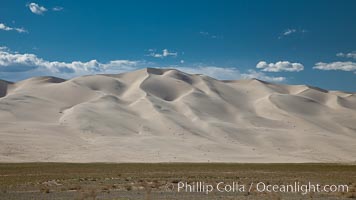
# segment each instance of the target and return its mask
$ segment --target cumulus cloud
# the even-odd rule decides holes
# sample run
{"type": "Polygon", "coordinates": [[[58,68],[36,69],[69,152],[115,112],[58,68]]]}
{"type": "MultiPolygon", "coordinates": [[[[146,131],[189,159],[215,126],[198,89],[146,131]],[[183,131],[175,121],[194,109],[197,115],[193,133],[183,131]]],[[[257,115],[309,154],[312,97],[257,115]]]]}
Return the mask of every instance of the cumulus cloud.
{"type": "MultiPolygon", "coordinates": [[[[71,78],[76,76],[92,74],[105,73],[109,74],[126,72],[152,66],[159,67],[153,63],[149,63],[145,61],[117,60],[114,60],[103,63],[94,59],[87,62],[79,61],[66,62],[56,61],[49,61],[39,57],[37,55],[29,53],[23,53],[25,54],[10,51],[7,47],[0,47],[0,76],[2,79],[6,79],[14,81],[20,80],[34,76],[44,76],[50,75],[65,78],[71,78]]],[[[248,70],[247,72],[241,73],[237,68],[213,66],[201,65],[198,66],[195,65],[191,66],[173,66],[177,69],[189,73],[198,74],[202,74],[222,80],[232,80],[256,78],[262,80],[273,82],[282,82],[286,80],[285,77],[281,77],[269,76],[262,72],[257,72],[253,70],[248,70]]]]}
{"type": "Polygon", "coordinates": [[[34,54],[23,54],[12,52],[6,47],[0,47],[0,72],[13,72],[37,70],[46,71],[50,73],[61,73],[82,74],[86,74],[107,72],[113,70],[119,71],[122,70],[135,69],[139,63],[139,61],[121,60],[116,60],[110,61],[106,63],[102,63],[96,60],[91,60],[87,62],[77,61],[70,62],[50,61],[40,58],[34,54]]]}
{"type": "Polygon", "coordinates": [[[22,28],[11,27],[7,26],[3,23],[0,23],[0,30],[9,31],[15,31],[19,33],[24,33],[28,32],[26,29],[22,28]]]}
{"type": "Polygon", "coordinates": [[[47,8],[44,7],[39,5],[36,3],[30,3],[27,5],[32,13],[39,15],[43,15],[45,11],[46,13],[47,9],[47,8]]]}
{"type": "Polygon", "coordinates": [[[340,53],[342,52],[335,54],[339,57],[351,58],[356,59],[356,52],[354,51],[355,52],[345,53],[340,53]]]}
{"type": "Polygon", "coordinates": [[[231,80],[246,79],[250,79],[254,78],[266,81],[275,82],[282,82],[286,80],[286,78],[284,77],[279,77],[269,76],[262,72],[257,72],[253,70],[249,70],[245,73],[241,73],[237,68],[226,67],[210,66],[196,66],[192,67],[174,67],[177,69],[188,73],[197,74],[202,74],[221,80],[231,80]]]}
{"type": "Polygon", "coordinates": [[[356,63],[354,62],[333,62],[329,63],[319,62],[318,64],[317,62],[313,68],[313,69],[326,70],[333,70],[350,71],[354,71],[355,74],[356,70],[356,63]]]}
{"type": "Polygon", "coordinates": [[[162,52],[163,53],[157,53],[156,50],[153,49],[149,49],[149,53],[150,52],[147,56],[149,56],[157,58],[172,57],[177,57],[178,55],[178,53],[176,52],[171,52],[167,49],[163,49],[162,52]]]}
{"type": "Polygon", "coordinates": [[[275,63],[268,63],[264,61],[260,61],[256,66],[257,69],[262,69],[262,71],[269,72],[298,72],[304,70],[304,66],[300,63],[292,63],[288,61],[279,61],[275,63]]]}

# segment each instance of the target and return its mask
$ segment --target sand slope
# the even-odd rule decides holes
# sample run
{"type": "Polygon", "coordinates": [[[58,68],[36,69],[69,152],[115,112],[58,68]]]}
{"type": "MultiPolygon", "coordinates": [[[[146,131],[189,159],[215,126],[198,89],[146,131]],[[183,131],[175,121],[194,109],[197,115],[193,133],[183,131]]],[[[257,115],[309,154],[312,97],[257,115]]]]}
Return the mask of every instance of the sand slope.
{"type": "Polygon", "coordinates": [[[150,68],[122,74],[86,76],[65,80],[53,77],[38,77],[15,83],[0,81],[0,162],[48,161],[53,162],[356,162],[356,94],[334,91],[328,91],[304,85],[291,86],[273,84],[254,79],[235,81],[220,81],[206,76],[188,74],[175,70],[150,68]]]}

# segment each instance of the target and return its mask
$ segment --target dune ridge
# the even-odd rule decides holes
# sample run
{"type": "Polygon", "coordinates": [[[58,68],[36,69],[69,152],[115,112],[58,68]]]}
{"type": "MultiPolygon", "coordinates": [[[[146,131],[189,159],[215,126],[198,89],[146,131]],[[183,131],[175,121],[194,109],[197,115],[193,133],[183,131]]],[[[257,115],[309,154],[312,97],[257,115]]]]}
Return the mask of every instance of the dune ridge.
{"type": "Polygon", "coordinates": [[[52,77],[37,77],[14,83],[0,80],[0,162],[7,162],[228,162],[356,162],[356,94],[338,91],[330,91],[306,85],[279,85],[255,79],[227,81],[220,81],[207,76],[189,74],[173,69],[163,69],[148,68],[121,74],[83,76],[68,80],[52,77]]]}

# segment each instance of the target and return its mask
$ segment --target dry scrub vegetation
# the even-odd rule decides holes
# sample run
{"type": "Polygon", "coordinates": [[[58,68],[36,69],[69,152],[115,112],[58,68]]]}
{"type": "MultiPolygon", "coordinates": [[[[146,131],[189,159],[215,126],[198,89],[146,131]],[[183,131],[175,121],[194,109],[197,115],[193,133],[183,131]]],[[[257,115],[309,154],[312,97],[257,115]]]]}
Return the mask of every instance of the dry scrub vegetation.
{"type": "Polygon", "coordinates": [[[356,165],[327,164],[202,164],[190,164],[186,163],[166,164],[105,164],[101,163],[85,164],[41,163],[26,163],[22,164],[0,164],[0,199],[351,199],[356,197],[356,165]],[[167,184],[175,184],[181,181],[192,183],[198,181],[213,184],[221,181],[228,182],[236,181],[246,184],[260,181],[277,184],[285,184],[297,181],[304,182],[309,181],[322,184],[347,184],[350,189],[348,193],[312,193],[305,195],[289,193],[260,193],[254,190],[249,193],[218,193],[214,192],[208,195],[201,193],[190,193],[171,191],[167,184]]]}

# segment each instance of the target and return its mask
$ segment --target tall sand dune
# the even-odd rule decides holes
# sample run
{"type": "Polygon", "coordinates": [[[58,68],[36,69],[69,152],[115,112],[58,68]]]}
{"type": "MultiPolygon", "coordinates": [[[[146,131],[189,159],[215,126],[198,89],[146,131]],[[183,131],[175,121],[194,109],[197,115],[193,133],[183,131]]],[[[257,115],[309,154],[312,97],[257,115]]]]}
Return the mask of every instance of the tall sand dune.
{"type": "Polygon", "coordinates": [[[193,162],[356,162],[356,94],[338,91],[329,91],[305,85],[278,85],[254,79],[231,81],[222,81],[201,75],[194,75],[171,69],[158,69],[149,68],[121,74],[85,76],[67,80],[54,77],[37,77],[14,83],[0,80],[0,162],[193,162]]]}

